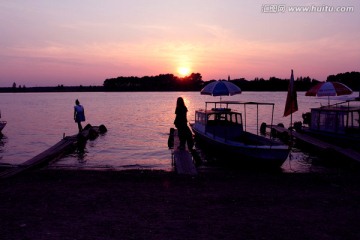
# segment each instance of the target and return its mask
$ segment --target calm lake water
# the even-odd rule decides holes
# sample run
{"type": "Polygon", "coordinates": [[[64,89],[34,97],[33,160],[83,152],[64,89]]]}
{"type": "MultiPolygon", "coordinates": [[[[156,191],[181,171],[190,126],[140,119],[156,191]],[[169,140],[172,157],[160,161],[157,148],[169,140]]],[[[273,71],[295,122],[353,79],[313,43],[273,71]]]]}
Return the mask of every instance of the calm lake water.
{"type": "MultiPolygon", "coordinates": [[[[20,164],[47,149],[62,139],[63,135],[73,135],[77,133],[77,126],[73,119],[73,108],[75,99],[79,99],[85,109],[86,119],[84,126],[88,123],[94,126],[104,124],[109,131],[93,141],[88,141],[84,154],[73,153],[51,164],[52,167],[61,168],[61,167],[83,169],[143,169],[172,170],[171,159],[171,152],[167,146],[169,130],[173,125],[175,107],[177,97],[182,96],[189,110],[188,120],[193,122],[195,109],[205,108],[205,101],[221,100],[219,97],[205,96],[197,92],[133,92],[129,93],[117,92],[82,93],[74,92],[70,93],[0,93],[0,108],[3,120],[9,122],[3,130],[3,136],[0,141],[0,165],[10,165],[20,164]]],[[[242,94],[229,97],[222,97],[222,100],[231,100],[269,102],[275,103],[274,124],[282,123],[288,127],[290,123],[290,117],[283,118],[283,113],[287,92],[243,92],[242,94]]],[[[318,158],[317,154],[304,152],[295,148],[287,161],[283,164],[282,169],[286,172],[301,172],[326,171],[328,167],[314,164],[318,158]]],[[[302,120],[301,114],[308,111],[312,107],[316,107],[327,104],[328,98],[305,97],[303,92],[298,92],[299,111],[293,114],[293,122],[302,120]]],[[[255,109],[247,108],[247,130],[256,131],[255,109]]],[[[260,108],[261,116],[259,123],[271,124],[271,108],[260,108]]],[[[341,99],[337,97],[330,101],[335,102],[341,99]]],[[[357,93],[347,97],[347,98],[356,97],[357,93]]],[[[203,158],[205,166],[207,161],[203,158]]]]}

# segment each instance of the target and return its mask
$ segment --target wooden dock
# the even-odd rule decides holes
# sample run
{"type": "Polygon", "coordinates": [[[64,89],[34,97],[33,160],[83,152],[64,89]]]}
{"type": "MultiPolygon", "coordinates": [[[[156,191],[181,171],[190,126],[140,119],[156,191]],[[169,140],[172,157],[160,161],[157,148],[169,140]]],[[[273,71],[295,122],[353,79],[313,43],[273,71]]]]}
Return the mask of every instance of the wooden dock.
{"type": "Polygon", "coordinates": [[[63,137],[60,141],[53,146],[32,158],[17,166],[13,168],[6,169],[6,170],[0,173],[0,178],[5,178],[13,176],[24,171],[45,165],[52,161],[56,160],[60,158],[66,154],[69,153],[77,148],[81,148],[85,147],[86,141],[89,139],[94,139],[98,136],[99,132],[106,131],[106,127],[94,127],[90,126],[84,130],[80,133],[72,136],[63,137]]]}
{"type": "Polygon", "coordinates": [[[354,160],[358,162],[360,162],[360,153],[350,148],[343,148],[321,140],[306,134],[294,131],[290,132],[290,130],[280,126],[268,126],[271,130],[281,134],[287,134],[289,137],[291,133],[292,135],[295,139],[310,145],[324,151],[334,151],[343,156],[349,159],[354,160]]]}
{"type": "Polygon", "coordinates": [[[172,157],[173,164],[177,173],[183,175],[197,175],[197,170],[195,166],[192,154],[186,149],[180,150],[182,149],[178,149],[179,145],[179,142],[177,130],[176,129],[170,137],[173,138],[173,142],[172,157]]]}

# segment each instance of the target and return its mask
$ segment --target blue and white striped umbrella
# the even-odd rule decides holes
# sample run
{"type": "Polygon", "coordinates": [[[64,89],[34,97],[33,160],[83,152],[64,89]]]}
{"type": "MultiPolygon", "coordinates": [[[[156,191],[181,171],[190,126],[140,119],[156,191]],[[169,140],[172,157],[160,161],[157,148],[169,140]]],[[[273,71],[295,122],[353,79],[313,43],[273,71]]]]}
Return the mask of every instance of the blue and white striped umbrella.
{"type": "Polygon", "coordinates": [[[230,96],[234,95],[239,94],[241,93],[241,89],[236,85],[228,81],[222,80],[218,80],[220,81],[215,81],[208,84],[199,92],[203,95],[222,96],[230,96]]]}

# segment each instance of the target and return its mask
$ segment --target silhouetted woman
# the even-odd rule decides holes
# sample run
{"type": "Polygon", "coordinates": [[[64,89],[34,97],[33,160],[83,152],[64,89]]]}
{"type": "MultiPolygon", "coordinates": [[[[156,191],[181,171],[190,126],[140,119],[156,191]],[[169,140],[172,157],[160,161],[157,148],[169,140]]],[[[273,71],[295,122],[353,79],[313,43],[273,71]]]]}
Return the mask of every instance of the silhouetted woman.
{"type": "Polygon", "coordinates": [[[85,117],[84,108],[80,103],[78,99],[76,99],[74,109],[74,119],[75,121],[78,125],[79,132],[81,132],[83,128],[81,122],[83,122],[85,121],[85,117]]]}
{"type": "Polygon", "coordinates": [[[175,111],[176,117],[174,122],[175,126],[178,130],[178,134],[180,142],[180,144],[179,148],[181,149],[185,149],[185,145],[187,142],[188,150],[192,150],[193,146],[193,142],[192,133],[187,123],[187,108],[182,97],[178,97],[177,102],[176,109],[175,111]]]}

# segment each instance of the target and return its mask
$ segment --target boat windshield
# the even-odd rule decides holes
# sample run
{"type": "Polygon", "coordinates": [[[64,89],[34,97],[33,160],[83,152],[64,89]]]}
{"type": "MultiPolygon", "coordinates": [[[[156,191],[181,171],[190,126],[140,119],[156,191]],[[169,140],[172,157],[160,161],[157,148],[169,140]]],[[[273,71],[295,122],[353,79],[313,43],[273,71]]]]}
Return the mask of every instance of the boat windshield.
{"type": "Polygon", "coordinates": [[[230,112],[224,111],[225,112],[218,111],[216,111],[208,115],[208,121],[224,122],[230,124],[242,124],[242,120],[241,113],[230,112]]]}
{"type": "Polygon", "coordinates": [[[222,112],[226,117],[227,112],[236,113],[242,112],[244,113],[239,115],[241,116],[236,115],[236,120],[232,118],[234,116],[231,116],[231,122],[236,123],[243,125],[245,131],[246,131],[247,125],[247,114],[246,112],[247,106],[256,106],[256,131],[258,135],[259,133],[259,106],[268,106],[272,109],[271,114],[270,124],[272,127],[273,123],[274,111],[274,103],[262,102],[251,102],[231,101],[217,101],[213,102],[205,102],[205,111],[210,111],[206,109],[211,109],[211,111],[215,111],[222,112]],[[240,119],[240,123],[238,117],[243,118],[243,123],[240,119]],[[243,110],[239,109],[243,106],[243,110]],[[235,108],[230,110],[230,107],[235,108]]]}

